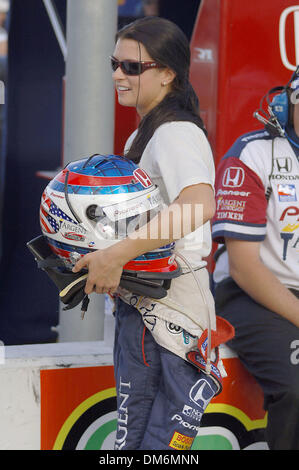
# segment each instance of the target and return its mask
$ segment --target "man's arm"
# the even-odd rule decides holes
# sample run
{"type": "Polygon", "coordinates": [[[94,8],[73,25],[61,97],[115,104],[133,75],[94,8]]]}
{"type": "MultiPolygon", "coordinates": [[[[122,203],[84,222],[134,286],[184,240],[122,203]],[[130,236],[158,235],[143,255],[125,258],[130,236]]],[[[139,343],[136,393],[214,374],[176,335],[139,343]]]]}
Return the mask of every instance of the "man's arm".
{"type": "Polygon", "coordinates": [[[236,283],[251,297],[256,301],[268,309],[282,316],[294,324],[299,328],[299,301],[262,262],[259,255],[260,249],[260,243],[246,241],[230,238],[226,238],[225,240],[229,258],[230,274],[236,283]]]}

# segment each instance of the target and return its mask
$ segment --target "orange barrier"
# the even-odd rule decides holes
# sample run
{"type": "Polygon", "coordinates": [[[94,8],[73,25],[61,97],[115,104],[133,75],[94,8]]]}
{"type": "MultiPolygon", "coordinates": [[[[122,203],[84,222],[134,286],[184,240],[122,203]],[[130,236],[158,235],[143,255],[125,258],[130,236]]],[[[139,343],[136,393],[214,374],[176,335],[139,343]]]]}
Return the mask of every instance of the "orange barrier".
{"type": "MultiPolygon", "coordinates": [[[[41,395],[41,450],[64,450],[68,449],[87,450],[112,450],[117,423],[116,414],[116,395],[113,371],[113,365],[101,365],[94,367],[81,367],[46,369],[40,371],[41,395]]],[[[267,449],[264,434],[267,417],[262,407],[263,401],[263,395],[261,389],[255,381],[246,371],[236,356],[226,346],[221,346],[221,356],[228,375],[223,382],[223,392],[212,400],[203,416],[200,430],[192,446],[192,450],[206,449],[212,450],[267,449]]]]}

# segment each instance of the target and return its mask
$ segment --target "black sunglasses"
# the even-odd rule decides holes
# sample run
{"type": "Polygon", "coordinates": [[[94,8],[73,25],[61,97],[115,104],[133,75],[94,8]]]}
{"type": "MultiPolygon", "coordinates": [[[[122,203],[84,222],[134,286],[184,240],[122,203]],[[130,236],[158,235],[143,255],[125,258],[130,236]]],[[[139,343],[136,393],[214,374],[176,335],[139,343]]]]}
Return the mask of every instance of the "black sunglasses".
{"type": "Polygon", "coordinates": [[[112,70],[115,72],[116,71],[118,67],[120,67],[123,73],[130,76],[139,75],[141,74],[148,69],[155,68],[160,68],[163,66],[153,61],[131,61],[127,60],[123,61],[119,61],[115,58],[112,55],[110,58],[112,70]]]}

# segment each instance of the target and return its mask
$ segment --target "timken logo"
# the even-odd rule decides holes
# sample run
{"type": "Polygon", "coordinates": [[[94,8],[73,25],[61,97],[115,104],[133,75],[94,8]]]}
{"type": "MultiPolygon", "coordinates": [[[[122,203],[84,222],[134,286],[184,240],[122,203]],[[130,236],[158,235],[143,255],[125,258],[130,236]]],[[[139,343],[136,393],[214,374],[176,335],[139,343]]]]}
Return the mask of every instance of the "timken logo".
{"type": "Polygon", "coordinates": [[[299,5],[295,5],[287,8],[282,11],[279,22],[279,43],[281,59],[283,64],[287,69],[292,70],[296,70],[296,64],[299,64],[299,5]],[[292,46],[290,38],[285,33],[289,30],[289,26],[286,28],[287,20],[289,25],[289,20],[293,21],[291,17],[293,17],[294,27],[294,34],[295,56],[295,64],[292,64],[289,60],[287,50],[292,46]],[[286,43],[289,41],[291,43],[286,43]]]}
{"type": "Polygon", "coordinates": [[[222,181],[222,185],[225,187],[241,187],[244,181],[245,175],[244,169],[240,167],[230,167],[225,170],[222,181]]]}

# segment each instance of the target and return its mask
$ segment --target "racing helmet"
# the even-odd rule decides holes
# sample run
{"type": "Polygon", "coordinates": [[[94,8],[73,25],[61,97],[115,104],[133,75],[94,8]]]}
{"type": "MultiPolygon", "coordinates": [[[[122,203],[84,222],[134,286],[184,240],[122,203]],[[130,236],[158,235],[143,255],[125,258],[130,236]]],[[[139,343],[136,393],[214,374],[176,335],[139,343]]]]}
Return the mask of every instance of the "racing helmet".
{"type": "MultiPolygon", "coordinates": [[[[104,249],[125,238],[138,228],[145,224],[165,206],[158,187],[151,180],[147,174],[132,161],[120,156],[95,154],[90,157],[71,162],[51,180],[43,192],[40,205],[40,224],[43,235],[52,252],[64,261],[66,268],[71,269],[78,259],[88,253],[100,249],[104,249]]],[[[127,263],[123,269],[124,273],[146,278],[165,279],[176,277],[180,274],[180,267],[174,258],[174,243],[147,253],[127,263]]]]}

